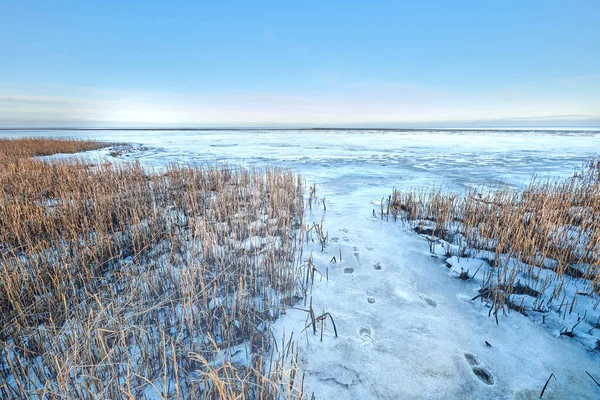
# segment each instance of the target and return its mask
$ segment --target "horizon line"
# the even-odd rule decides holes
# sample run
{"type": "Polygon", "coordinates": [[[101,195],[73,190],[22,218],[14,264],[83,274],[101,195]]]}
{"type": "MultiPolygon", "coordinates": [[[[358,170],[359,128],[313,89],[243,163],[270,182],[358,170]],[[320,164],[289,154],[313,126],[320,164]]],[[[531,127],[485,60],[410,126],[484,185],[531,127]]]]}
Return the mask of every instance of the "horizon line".
{"type": "Polygon", "coordinates": [[[373,127],[346,127],[340,126],[324,127],[282,127],[266,126],[262,127],[252,126],[245,127],[235,126],[228,127],[224,126],[216,127],[172,127],[174,126],[156,127],[141,126],[139,127],[0,127],[0,131],[44,131],[48,130],[65,131],[214,131],[233,130],[237,131],[248,130],[267,130],[280,131],[284,130],[295,131],[324,130],[365,130],[388,131],[413,131],[417,130],[428,131],[465,130],[493,131],[498,130],[527,131],[562,130],[566,131],[570,130],[574,131],[583,130],[596,130],[600,131],[600,125],[579,126],[558,125],[554,126],[540,126],[536,127],[522,126],[478,126],[458,127],[460,126],[446,127],[373,127]]]}

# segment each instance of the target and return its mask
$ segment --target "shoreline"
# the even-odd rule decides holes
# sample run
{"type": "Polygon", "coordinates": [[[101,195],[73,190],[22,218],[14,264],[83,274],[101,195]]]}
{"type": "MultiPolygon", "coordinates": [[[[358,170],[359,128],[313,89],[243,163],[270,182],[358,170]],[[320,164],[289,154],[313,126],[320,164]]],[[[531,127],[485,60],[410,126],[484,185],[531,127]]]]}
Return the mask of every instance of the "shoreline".
{"type": "MultiPolygon", "coordinates": [[[[272,353],[275,358],[290,354],[276,349],[290,349],[295,358],[293,377],[303,376],[301,391],[307,394],[311,392],[327,397],[327,393],[342,398],[353,398],[393,393],[404,396],[412,396],[425,386],[431,390],[426,397],[439,397],[440,393],[457,396],[468,392],[479,398],[490,398],[505,393],[536,397],[547,378],[547,369],[550,364],[558,380],[549,384],[546,395],[576,393],[583,399],[597,392],[589,378],[576,387],[567,379],[568,373],[580,378],[581,367],[594,374],[593,366],[598,357],[570,344],[570,338],[556,338],[516,312],[502,317],[499,326],[487,314],[488,309],[471,300],[477,294],[479,284],[470,280],[450,279],[455,272],[444,267],[441,256],[432,257],[427,240],[392,221],[382,220],[377,206],[377,219],[371,216],[371,194],[337,194],[326,182],[318,181],[317,188],[318,199],[326,198],[326,211],[320,201],[304,208],[307,227],[321,224],[320,233],[313,231],[304,235],[300,252],[294,257],[300,282],[311,282],[302,298],[284,297],[285,313],[273,321],[273,339],[280,344],[285,330],[284,346],[277,344],[272,353]],[[395,369],[397,378],[392,381],[377,373],[383,360],[395,369]],[[510,371],[510,364],[528,365],[527,383],[510,371]],[[560,357],[574,360],[572,365],[555,364],[560,357]],[[516,351],[522,343],[527,343],[528,349],[516,351]],[[321,242],[321,237],[327,237],[324,247],[321,242]],[[418,382],[417,386],[406,385],[412,381],[418,382]]],[[[214,365],[203,355],[212,368],[247,363],[253,345],[250,339],[250,348],[239,344],[229,347],[230,352],[221,353],[227,362],[214,365]]],[[[225,296],[213,296],[206,302],[205,310],[218,310],[232,300],[225,296]]],[[[241,241],[239,250],[252,251],[255,246],[270,246],[250,234],[247,241],[241,241]]],[[[189,226],[189,216],[172,213],[174,226],[189,226]]],[[[269,229],[270,224],[256,219],[252,229],[269,229]]],[[[127,263],[137,262],[138,256],[124,254],[127,263]]],[[[187,262],[185,257],[178,255],[175,262],[187,262]]],[[[215,232],[218,237],[227,238],[225,231],[215,232]]],[[[240,229],[250,229],[248,224],[240,223],[240,229]]],[[[46,205],[52,209],[56,204],[50,200],[46,205]]],[[[202,359],[196,357],[194,362],[202,364],[202,359]]],[[[274,250],[282,247],[273,242],[274,250]]],[[[126,159],[120,154],[113,159],[126,159]]]]}

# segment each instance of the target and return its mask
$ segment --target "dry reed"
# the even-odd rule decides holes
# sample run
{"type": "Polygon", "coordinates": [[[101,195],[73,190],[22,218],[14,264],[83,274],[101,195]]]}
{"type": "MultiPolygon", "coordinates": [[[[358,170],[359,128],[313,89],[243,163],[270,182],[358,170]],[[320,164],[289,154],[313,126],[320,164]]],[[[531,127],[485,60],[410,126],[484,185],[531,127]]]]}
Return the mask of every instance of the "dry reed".
{"type": "Polygon", "coordinates": [[[137,163],[89,165],[83,160],[40,162],[28,157],[95,149],[107,144],[90,141],[37,139],[0,140],[0,398],[17,398],[302,398],[302,380],[297,367],[297,351],[291,339],[282,338],[289,351],[277,353],[269,326],[291,303],[306,296],[306,272],[301,260],[303,239],[303,189],[300,178],[288,171],[277,169],[250,171],[222,166],[208,168],[172,165],[159,173],[137,163]]]}
{"type": "MultiPolygon", "coordinates": [[[[589,310],[595,309],[599,304],[600,281],[600,161],[593,161],[568,179],[548,179],[541,181],[534,177],[526,190],[517,190],[506,186],[498,188],[475,188],[462,195],[435,188],[430,190],[394,191],[388,202],[388,214],[407,222],[418,232],[429,239],[431,251],[441,242],[445,247],[445,256],[476,257],[488,261],[490,267],[484,273],[479,297],[491,301],[490,315],[494,315],[497,322],[498,312],[513,309],[526,315],[532,312],[546,315],[554,310],[560,315],[570,314],[581,295],[595,300],[589,310]],[[568,279],[578,282],[578,291],[568,298],[566,288],[568,279]]],[[[592,326],[597,321],[589,321],[592,326]]]]}

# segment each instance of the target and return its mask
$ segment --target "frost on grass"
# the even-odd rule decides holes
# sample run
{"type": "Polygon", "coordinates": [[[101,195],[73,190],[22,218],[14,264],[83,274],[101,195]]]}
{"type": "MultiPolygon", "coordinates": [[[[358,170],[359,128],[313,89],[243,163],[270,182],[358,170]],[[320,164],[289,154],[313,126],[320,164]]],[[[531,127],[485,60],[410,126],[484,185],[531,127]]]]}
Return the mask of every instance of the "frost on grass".
{"type": "Polygon", "coordinates": [[[290,300],[304,297],[297,283],[304,280],[298,251],[302,245],[303,189],[299,178],[289,172],[275,169],[252,172],[224,167],[204,168],[173,165],[157,174],[137,164],[113,165],[107,163],[91,168],[81,161],[41,162],[20,157],[0,158],[0,289],[0,398],[57,397],[79,398],[162,397],[298,396],[301,390],[292,352],[274,359],[264,358],[271,353],[270,323],[278,317],[290,300]]]}
{"type": "Polygon", "coordinates": [[[446,192],[438,188],[430,191],[394,191],[388,202],[387,214],[408,222],[413,229],[428,240],[432,254],[445,257],[447,266],[455,277],[480,283],[479,293],[472,300],[481,299],[489,308],[489,313],[498,323],[498,317],[511,311],[520,313],[543,325],[557,336],[575,338],[592,351],[600,351],[600,217],[600,161],[587,163],[583,170],[566,179],[533,180],[526,190],[518,191],[503,186],[497,189],[473,189],[464,195],[446,192]]]}

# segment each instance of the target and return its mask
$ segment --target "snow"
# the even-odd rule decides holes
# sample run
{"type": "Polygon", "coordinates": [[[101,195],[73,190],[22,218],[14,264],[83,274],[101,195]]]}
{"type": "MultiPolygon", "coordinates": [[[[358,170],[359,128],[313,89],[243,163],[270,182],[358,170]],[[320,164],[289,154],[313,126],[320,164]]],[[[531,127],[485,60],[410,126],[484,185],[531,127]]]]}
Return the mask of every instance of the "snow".
{"type": "MultiPolygon", "coordinates": [[[[317,269],[329,268],[329,281],[316,282],[312,295],[315,311],[327,310],[333,314],[339,336],[335,338],[330,326],[326,327],[327,334],[321,343],[320,337],[305,332],[300,341],[307,386],[322,398],[348,399],[353,398],[537,398],[548,376],[553,372],[558,379],[550,384],[544,397],[596,398],[600,393],[584,371],[598,371],[598,357],[572,341],[552,335],[522,315],[512,312],[497,325],[488,315],[488,308],[470,298],[478,294],[479,283],[460,281],[450,274],[442,258],[431,257],[427,241],[398,225],[364,216],[351,220],[344,212],[327,214],[325,222],[332,237],[342,236],[338,243],[332,244],[322,253],[315,247],[313,254],[317,269]],[[488,385],[475,375],[474,367],[486,371],[494,382],[488,385]],[[341,263],[329,264],[330,258],[341,250],[343,255],[341,263]],[[470,355],[474,355],[479,364],[472,366],[469,362],[470,355]],[[331,226],[344,227],[331,231],[331,226]]],[[[295,326],[304,326],[305,313],[290,310],[275,326],[288,331],[295,326]]],[[[482,261],[471,260],[469,265],[463,260],[460,264],[467,269],[477,268],[482,261]]]]}
{"type": "MultiPolygon", "coordinates": [[[[499,317],[498,325],[484,302],[472,300],[480,287],[479,276],[466,282],[456,278],[463,268],[473,274],[485,262],[478,258],[458,258],[459,250],[455,245],[438,243],[432,256],[428,242],[401,223],[379,219],[380,203],[394,188],[429,187],[433,184],[460,191],[470,186],[503,182],[522,188],[533,174],[569,176],[587,159],[600,156],[600,131],[396,131],[218,131],[93,131],[1,132],[6,136],[75,136],[141,144],[140,150],[114,158],[118,160],[136,159],[160,168],[171,162],[192,162],[210,166],[220,161],[249,168],[278,165],[301,173],[308,186],[316,182],[318,199],[326,198],[326,212],[320,201],[307,210],[307,224],[323,222],[329,240],[323,252],[316,238],[304,250],[304,258],[311,253],[318,272],[311,295],[316,316],[329,311],[337,328],[338,338],[329,319],[325,319],[322,342],[319,322],[316,335],[308,328],[302,300],[275,323],[274,338],[293,332],[299,344],[301,366],[306,375],[304,387],[318,398],[350,399],[355,398],[464,398],[468,399],[537,398],[551,373],[557,378],[549,383],[543,398],[600,398],[600,389],[585,372],[600,379],[600,356],[586,347],[586,336],[577,341],[559,334],[560,328],[573,321],[549,319],[546,324],[513,311],[499,317]],[[444,255],[449,245],[454,252],[448,269],[444,255]]],[[[237,348],[232,355],[244,362],[247,352],[237,348]]],[[[89,158],[110,154],[107,149],[88,153],[89,158]]],[[[259,245],[253,237],[242,245],[249,247],[259,245]]],[[[579,308],[592,299],[578,298],[579,308]]]]}

